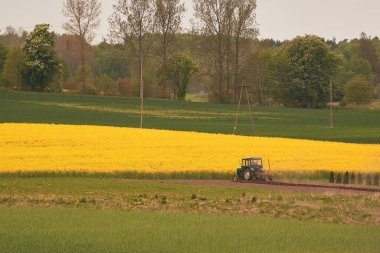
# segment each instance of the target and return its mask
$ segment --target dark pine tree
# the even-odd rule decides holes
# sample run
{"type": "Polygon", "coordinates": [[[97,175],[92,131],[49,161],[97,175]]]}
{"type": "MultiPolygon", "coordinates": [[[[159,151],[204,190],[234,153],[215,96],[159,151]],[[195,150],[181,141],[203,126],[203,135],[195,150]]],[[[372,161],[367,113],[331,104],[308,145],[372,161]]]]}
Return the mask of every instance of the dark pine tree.
{"type": "Polygon", "coordinates": [[[376,186],[379,186],[379,174],[375,174],[374,179],[374,184],[372,185],[376,186]]]}
{"type": "Polygon", "coordinates": [[[330,172],[329,183],[334,183],[335,182],[335,178],[334,173],[333,171],[330,172]]]}
{"type": "Polygon", "coordinates": [[[350,182],[352,184],[356,184],[356,177],[354,172],[351,173],[350,182]]]}
{"type": "Polygon", "coordinates": [[[337,174],[336,183],[340,183],[338,184],[342,183],[342,178],[340,173],[337,174]]]}
{"type": "Polygon", "coordinates": [[[349,184],[349,174],[347,170],[344,174],[343,179],[343,184],[349,184]]]}
{"type": "Polygon", "coordinates": [[[372,185],[372,181],[371,176],[370,174],[367,174],[366,181],[366,185],[372,185]]]}
{"type": "Polygon", "coordinates": [[[362,176],[359,172],[357,179],[357,183],[358,185],[362,185],[362,176]]]}

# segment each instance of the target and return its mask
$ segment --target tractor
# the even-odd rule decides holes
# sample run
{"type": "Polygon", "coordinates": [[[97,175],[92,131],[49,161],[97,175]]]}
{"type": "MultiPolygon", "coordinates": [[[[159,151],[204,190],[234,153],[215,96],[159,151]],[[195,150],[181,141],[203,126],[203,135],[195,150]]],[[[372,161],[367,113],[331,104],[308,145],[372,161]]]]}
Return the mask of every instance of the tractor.
{"type": "Polygon", "coordinates": [[[236,175],[234,177],[234,182],[242,181],[263,182],[270,182],[272,181],[272,177],[271,173],[266,172],[263,166],[262,158],[260,157],[250,157],[246,158],[243,158],[241,162],[241,167],[237,169],[236,175]]]}

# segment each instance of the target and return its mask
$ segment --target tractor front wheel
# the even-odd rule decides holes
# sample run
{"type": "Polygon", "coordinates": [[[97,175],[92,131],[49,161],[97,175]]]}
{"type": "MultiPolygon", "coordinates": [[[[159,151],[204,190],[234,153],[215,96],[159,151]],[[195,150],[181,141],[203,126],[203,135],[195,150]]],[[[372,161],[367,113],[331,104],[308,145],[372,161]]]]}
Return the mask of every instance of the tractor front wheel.
{"type": "Polygon", "coordinates": [[[246,181],[252,180],[251,179],[252,177],[252,173],[250,169],[245,169],[243,173],[243,176],[246,181]]]}

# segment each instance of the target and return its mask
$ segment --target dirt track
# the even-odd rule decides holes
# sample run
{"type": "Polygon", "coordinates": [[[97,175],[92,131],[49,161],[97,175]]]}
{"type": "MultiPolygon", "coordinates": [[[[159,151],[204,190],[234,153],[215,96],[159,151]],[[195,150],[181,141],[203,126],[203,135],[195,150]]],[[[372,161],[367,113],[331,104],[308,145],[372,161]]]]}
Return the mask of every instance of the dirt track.
{"type": "Polygon", "coordinates": [[[299,182],[293,182],[289,184],[298,184],[296,185],[285,185],[267,184],[245,183],[236,183],[232,181],[226,180],[160,180],[160,182],[167,182],[179,184],[202,185],[211,185],[231,187],[244,188],[252,188],[274,190],[284,191],[307,192],[329,193],[350,194],[380,194],[380,187],[369,187],[347,186],[347,189],[340,189],[337,187],[344,187],[343,185],[339,185],[319,183],[299,182]],[[312,186],[307,186],[304,184],[312,184],[312,186]],[[331,188],[336,187],[338,188],[331,188]]]}

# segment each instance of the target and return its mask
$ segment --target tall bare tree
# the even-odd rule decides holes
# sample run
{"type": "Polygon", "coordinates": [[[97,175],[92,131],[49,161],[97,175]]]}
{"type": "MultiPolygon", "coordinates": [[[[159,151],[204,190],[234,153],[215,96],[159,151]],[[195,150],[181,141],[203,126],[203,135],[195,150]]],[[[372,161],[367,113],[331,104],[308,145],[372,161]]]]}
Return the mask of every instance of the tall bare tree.
{"type": "Polygon", "coordinates": [[[184,3],[181,3],[180,0],[155,0],[155,24],[157,31],[160,36],[160,42],[158,48],[158,55],[161,61],[161,71],[160,82],[163,88],[164,93],[165,97],[168,92],[167,90],[168,74],[168,61],[174,50],[175,36],[181,29],[181,18],[185,10],[184,3]]]}
{"type": "Polygon", "coordinates": [[[211,76],[217,89],[215,94],[220,102],[226,101],[225,96],[228,91],[228,75],[225,73],[229,71],[228,63],[231,46],[231,44],[233,17],[236,5],[236,0],[194,0],[195,17],[197,18],[197,23],[193,29],[203,38],[202,45],[212,67],[210,71],[211,76]]]}
{"type": "Polygon", "coordinates": [[[63,15],[68,19],[63,26],[65,30],[69,33],[74,35],[78,38],[80,42],[81,54],[81,74],[82,90],[84,91],[86,88],[86,65],[85,48],[86,44],[91,42],[94,37],[94,32],[100,23],[101,3],[97,0],[65,0],[63,7],[63,15]]]}
{"type": "Polygon", "coordinates": [[[143,70],[144,56],[146,56],[149,50],[149,45],[147,37],[153,33],[154,27],[154,4],[153,0],[117,0],[116,4],[113,7],[113,13],[109,19],[110,31],[110,37],[114,40],[118,40],[130,45],[139,59],[140,92],[141,106],[140,123],[140,127],[143,127],[144,90],[143,75],[143,70]]]}
{"type": "Polygon", "coordinates": [[[256,17],[255,13],[256,7],[256,0],[240,0],[236,2],[236,7],[233,18],[233,29],[234,51],[235,62],[234,63],[234,99],[236,104],[237,91],[238,86],[242,81],[241,67],[246,59],[249,54],[250,56],[252,40],[258,35],[258,31],[256,23],[256,17]]]}

